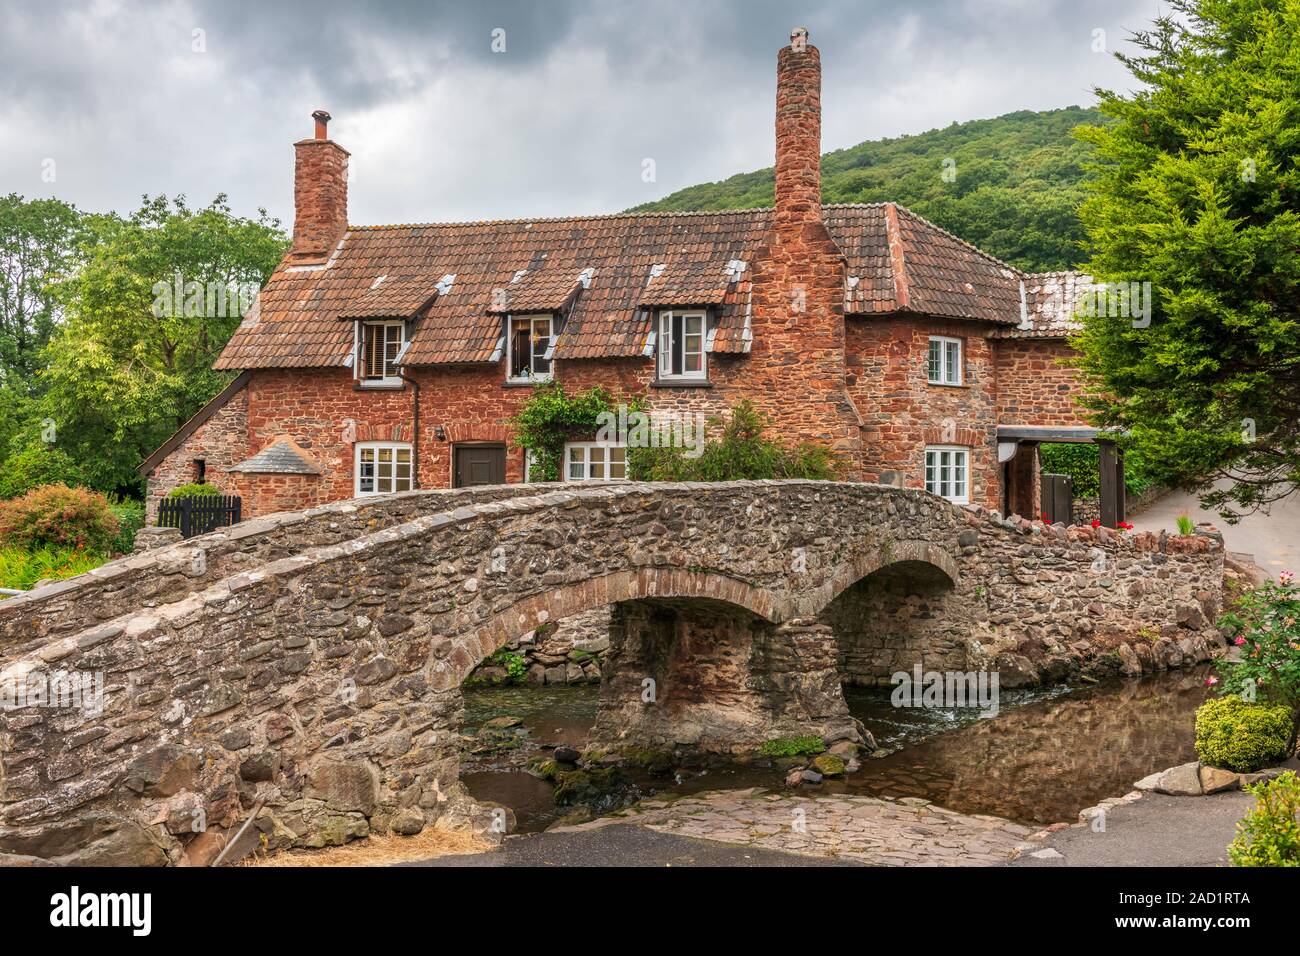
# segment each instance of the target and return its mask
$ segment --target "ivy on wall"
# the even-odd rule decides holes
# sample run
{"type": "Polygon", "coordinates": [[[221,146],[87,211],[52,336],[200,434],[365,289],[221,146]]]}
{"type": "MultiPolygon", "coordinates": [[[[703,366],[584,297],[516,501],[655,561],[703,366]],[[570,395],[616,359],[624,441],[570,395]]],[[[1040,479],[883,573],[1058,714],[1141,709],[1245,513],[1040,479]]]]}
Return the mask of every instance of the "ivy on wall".
{"type": "Polygon", "coordinates": [[[534,385],[531,395],[511,421],[515,431],[515,446],[524,448],[531,458],[530,477],[532,481],[557,481],[561,479],[565,443],[570,440],[589,439],[599,427],[598,415],[615,412],[615,401],[608,391],[598,386],[571,396],[566,393],[561,382],[553,380],[534,385]]]}

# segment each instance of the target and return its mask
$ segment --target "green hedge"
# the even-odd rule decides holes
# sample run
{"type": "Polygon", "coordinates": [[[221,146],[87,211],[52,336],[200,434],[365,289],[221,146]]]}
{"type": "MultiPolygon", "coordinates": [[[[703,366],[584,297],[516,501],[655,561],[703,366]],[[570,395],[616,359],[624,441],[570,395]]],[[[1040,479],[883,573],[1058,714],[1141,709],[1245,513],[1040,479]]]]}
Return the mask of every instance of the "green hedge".
{"type": "Polygon", "coordinates": [[[1292,724],[1292,713],[1288,706],[1247,702],[1234,694],[1206,701],[1196,713],[1195,745],[1198,756],[1203,763],[1241,773],[1249,773],[1286,759],[1292,724]]]}
{"type": "Polygon", "coordinates": [[[168,494],[168,500],[173,500],[185,498],[208,497],[217,497],[223,494],[222,489],[207,483],[191,483],[174,487],[168,494]]]}
{"type": "MultiPolygon", "coordinates": [[[[1095,498],[1100,496],[1099,463],[1099,447],[1094,443],[1046,443],[1039,446],[1040,467],[1043,472],[1069,475],[1072,479],[1073,494],[1077,498],[1095,498]]],[[[1130,452],[1125,457],[1125,493],[1132,498],[1140,495],[1152,487],[1153,481],[1148,478],[1140,458],[1130,452]]]]}

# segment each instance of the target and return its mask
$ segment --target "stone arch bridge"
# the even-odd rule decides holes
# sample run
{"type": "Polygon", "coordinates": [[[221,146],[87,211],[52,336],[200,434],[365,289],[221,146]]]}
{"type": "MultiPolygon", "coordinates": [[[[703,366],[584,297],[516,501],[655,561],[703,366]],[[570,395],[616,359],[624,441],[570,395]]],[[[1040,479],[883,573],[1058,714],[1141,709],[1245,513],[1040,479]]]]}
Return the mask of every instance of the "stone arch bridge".
{"type": "Polygon", "coordinates": [[[403,494],[266,518],[130,558],[0,605],[0,852],[79,862],[204,862],[255,807],[257,828],[270,845],[323,845],[374,832],[459,824],[478,811],[458,784],[462,680],[504,642],[552,621],[607,604],[614,608],[596,734],[607,745],[738,752],[790,733],[857,740],[861,731],[844,706],[841,683],[879,681],[917,661],[938,670],[996,668],[1012,678],[1106,662],[1127,666],[1118,646],[1148,629],[1189,658],[1206,655],[1222,551],[1208,539],[1134,540],[1012,521],[915,491],[868,484],[773,481],[592,487],[532,486],[403,494]]]}

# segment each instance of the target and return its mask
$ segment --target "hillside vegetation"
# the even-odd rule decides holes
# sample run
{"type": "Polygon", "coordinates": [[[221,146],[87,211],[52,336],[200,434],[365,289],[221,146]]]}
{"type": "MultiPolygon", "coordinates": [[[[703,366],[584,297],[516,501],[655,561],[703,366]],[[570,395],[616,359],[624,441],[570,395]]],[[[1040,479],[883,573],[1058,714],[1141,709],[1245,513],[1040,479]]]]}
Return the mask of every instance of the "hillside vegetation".
{"type": "MultiPolygon", "coordinates": [[[[1020,111],[992,119],[970,121],[912,136],[866,142],[822,157],[823,199],[830,203],[895,201],[1005,261],[1033,272],[1074,268],[1083,260],[1080,243],[1084,235],[1076,213],[1093,147],[1071,136],[1074,126],[1106,122],[1101,113],[1090,109],[1070,107],[1046,112],[1020,111]]],[[[681,190],[655,202],[635,207],[634,211],[714,210],[768,206],[773,204],[773,170],[768,168],[681,190]]]]}

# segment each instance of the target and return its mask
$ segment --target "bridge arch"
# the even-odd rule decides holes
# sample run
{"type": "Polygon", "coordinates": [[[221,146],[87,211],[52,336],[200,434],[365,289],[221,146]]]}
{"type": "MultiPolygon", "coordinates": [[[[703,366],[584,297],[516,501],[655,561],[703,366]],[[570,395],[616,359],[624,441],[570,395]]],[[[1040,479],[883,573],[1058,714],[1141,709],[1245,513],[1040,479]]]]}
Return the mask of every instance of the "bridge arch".
{"type": "Polygon", "coordinates": [[[617,571],[564,585],[548,592],[521,598],[468,631],[452,638],[452,646],[431,654],[429,680],[432,690],[457,689],[478,665],[506,643],[545,624],[600,607],[644,599],[693,599],[735,606],[768,623],[779,623],[788,613],[787,604],[768,591],[731,576],[716,572],[651,567],[632,571],[617,571]]]}

